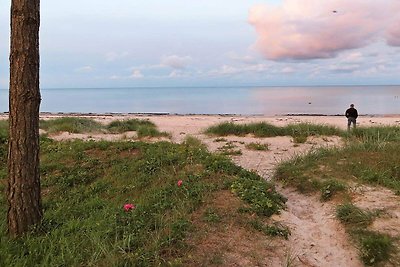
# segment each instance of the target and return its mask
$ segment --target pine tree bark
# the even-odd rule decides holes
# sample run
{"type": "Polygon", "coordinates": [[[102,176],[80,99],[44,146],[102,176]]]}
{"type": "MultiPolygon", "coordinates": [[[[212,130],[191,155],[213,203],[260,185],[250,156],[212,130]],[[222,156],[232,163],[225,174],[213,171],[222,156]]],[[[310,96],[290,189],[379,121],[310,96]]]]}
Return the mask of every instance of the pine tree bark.
{"type": "Polygon", "coordinates": [[[40,14],[40,0],[12,0],[11,7],[11,30],[9,108],[9,140],[8,163],[8,186],[7,190],[8,208],[7,218],[9,234],[14,237],[19,236],[29,230],[31,226],[41,221],[42,215],[40,188],[39,163],[39,108],[40,104],[39,75],[39,36],[40,14]]]}

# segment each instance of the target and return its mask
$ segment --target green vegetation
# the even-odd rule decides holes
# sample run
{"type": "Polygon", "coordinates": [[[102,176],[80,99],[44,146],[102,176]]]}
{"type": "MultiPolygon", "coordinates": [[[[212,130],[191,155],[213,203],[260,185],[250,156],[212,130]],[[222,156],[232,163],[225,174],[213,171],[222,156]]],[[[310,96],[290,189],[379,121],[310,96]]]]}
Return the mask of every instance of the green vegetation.
{"type": "Polygon", "coordinates": [[[322,182],[321,187],[321,199],[324,201],[330,200],[333,196],[340,192],[342,192],[346,190],[346,186],[344,183],[334,179],[330,179],[332,180],[327,180],[322,182]]]}
{"type": "Polygon", "coordinates": [[[169,134],[165,132],[159,132],[157,129],[155,124],[148,120],[130,119],[128,120],[118,121],[114,121],[109,124],[108,124],[106,128],[112,133],[123,133],[129,131],[136,131],[138,135],[139,138],[144,137],[159,137],[164,136],[168,138],[169,134]]]}
{"type": "MultiPolygon", "coordinates": [[[[235,165],[227,157],[209,154],[197,139],[189,138],[184,144],[172,144],[168,142],[160,142],[152,144],[140,142],[107,142],[81,141],[57,142],[41,136],[41,175],[43,199],[44,219],[41,225],[19,240],[10,240],[6,233],[6,220],[0,220],[0,266],[142,266],[177,265],[184,260],[190,247],[185,241],[189,233],[194,231],[192,216],[206,201],[230,189],[241,199],[243,208],[263,216],[269,216],[278,212],[284,205],[285,199],[275,191],[272,185],[266,182],[262,178],[235,165]],[[127,212],[123,208],[125,204],[131,204],[135,206],[127,206],[127,212]]],[[[210,222],[218,222],[219,216],[212,207],[203,217],[210,222]]],[[[6,214],[6,201],[3,193],[0,197],[0,213],[6,214]]],[[[4,192],[6,175],[3,170],[0,174],[0,190],[4,192]]],[[[0,159],[0,169],[6,170],[5,153],[0,159]]],[[[5,142],[0,147],[5,148],[5,142]]]]}
{"type": "Polygon", "coordinates": [[[4,143],[6,141],[8,134],[8,121],[6,120],[0,120],[0,142],[4,143]]]}
{"type": "Polygon", "coordinates": [[[253,142],[246,144],[245,148],[246,147],[247,149],[261,151],[265,151],[269,149],[268,146],[268,144],[264,144],[257,142],[253,142]]]}
{"type": "Polygon", "coordinates": [[[129,120],[115,121],[112,122],[107,125],[107,128],[110,132],[115,133],[121,133],[129,131],[137,131],[142,127],[149,127],[156,128],[155,124],[148,120],[130,119],[129,120]]]}
{"type": "Polygon", "coordinates": [[[276,178],[296,187],[301,191],[306,192],[314,191],[320,189],[320,187],[315,187],[315,181],[323,181],[331,178],[335,178],[342,182],[354,180],[353,181],[375,185],[381,185],[393,189],[395,192],[400,193],[400,167],[398,163],[400,160],[400,154],[398,153],[400,146],[400,142],[353,142],[342,148],[325,148],[316,150],[305,156],[298,156],[289,161],[280,164],[275,175],[276,178]]]}
{"type": "Polygon", "coordinates": [[[373,214],[370,212],[365,211],[357,207],[351,203],[347,203],[337,207],[336,213],[338,218],[341,222],[353,227],[357,226],[360,227],[365,227],[369,225],[373,222],[373,214]]]}
{"type": "Polygon", "coordinates": [[[76,133],[88,133],[101,132],[103,128],[101,124],[91,119],[86,118],[70,117],[65,117],[49,120],[40,120],[40,128],[47,131],[49,133],[65,132],[76,133]]]}
{"type": "Polygon", "coordinates": [[[242,154],[241,150],[237,149],[234,149],[238,147],[233,143],[235,142],[230,141],[221,147],[217,150],[223,155],[242,155],[242,154]]]}
{"type": "Polygon", "coordinates": [[[347,230],[355,241],[356,241],[359,247],[361,258],[366,265],[374,265],[380,262],[388,260],[394,250],[393,238],[388,235],[374,231],[366,230],[366,227],[372,224],[375,215],[372,212],[363,210],[350,203],[346,203],[337,207],[337,216],[340,221],[346,225],[347,230]]]}
{"type": "Polygon", "coordinates": [[[213,141],[216,142],[227,142],[227,139],[223,138],[217,138],[213,141]]]}
{"type": "Polygon", "coordinates": [[[237,124],[230,122],[225,122],[214,126],[209,127],[206,131],[207,134],[221,136],[226,136],[230,135],[243,136],[247,134],[252,134],[257,137],[292,136],[298,138],[303,138],[309,136],[321,135],[328,136],[336,135],[339,136],[344,136],[345,132],[333,126],[311,124],[307,123],[291,124],[284,127],[278,127],[264,122],[247,124],[237,124]]]}
{"type": "Polygon", "coordinates": [[[356,239],[360,247],[360,252],[361,258],[365,265],[375,265],[388,260],[392,255],[395,250],[393,243],[393,238],[387,235],[378,232],[370,231],[362,229],[356,229],[351,232],[352,236],[356,239]]]}
{"type": "MultiPolygon", "coordinates": [[[[375,186],[382,186],[392,189],[395,193],[400,194],[400,156],[398,152],[400,148],[400,127],[371,127],[369,128],[358,128],[345,134],[345,146],[340,148],[321,148],[313,151],[303,156],[297,156],[286,162],[281,163],[276,170],[275,178],[291,186],[296,187],[299,191],[304,193],[321,191],[321,200],[329,200],[338,192],[346,193],[347,183],[363,183],[375,186]]],[[[398,253],[394,244],[394,237],[368,229],[377,213],[362,210],[350,202],[337,206],[337,217],[345,226],[348,232],[356,242],[359,247],[361,260],[367,265],[375,265],[391,259],[394,254],[398,253]]],[[[350,201],[349,197],[345,195],[343,200],[350,201]]]]}
{"type": "Polygon", "coordinates": [[[295,144],[306,143],[307,140],[307,136],[305,135],[297,135],[299,136],[294,136],[293,139],[293,141],[295,144]]]}
{"type": "Polygon", "coordinates": [[[359,127],[351,132],[351,133],[348,135],[353,136],[365,142],[372,142],[370,141],[379,142],[395,142],[400,141],[400,127],[392,126],[378,126],[374,127],[359,127]]]}
{"type": "Polygon", "coordinates": [[[55,133],[65,131],[65,132],[76,133],[123,133],[129,131],[136,131],[139,138],[146,137],[167,137],[171,136],[167,133],[158,131],[155,124],[148,120],[144,120],[134,119],[119,121],[114,121],[109,124],[105,126],[98,122],[92,119],[72,117],[65,117],[49,120],[40,120],[40,128],[47,131],[49,133],[55,133]]]}
{"type": "Polygon", "coordinates": [[[249,222],[252,228],[269,236],[279,236],[288,239],[288,238],[290,234],[290,230],[285,226],[279,224],[267,225],[266,225],[259,220],[258,219],[254,219],[249,222]]]}
{"type": "Polygon", "coordinates": [[[338,206],[337,211],[337,216],[346,226],[347,230],[355,241],[356,241],[359,247],[361,260],[362,259],[365,265],[374,265],[389,259],[392,253],[395,251],[393,242],[393,238],[388,235],[374,231],[366,230],[366,227],[373,222],[373,215],[370,211],[365,211],[349,203],[338,206]]]}

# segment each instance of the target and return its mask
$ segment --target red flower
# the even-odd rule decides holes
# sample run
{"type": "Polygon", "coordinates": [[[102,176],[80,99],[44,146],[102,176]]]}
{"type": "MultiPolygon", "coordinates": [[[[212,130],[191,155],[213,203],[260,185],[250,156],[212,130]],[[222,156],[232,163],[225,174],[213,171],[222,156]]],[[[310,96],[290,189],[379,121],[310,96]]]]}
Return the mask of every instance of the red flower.
{"type": "Polygon", "coordinates": [[[135,206],[132,204],[128,203],[124,205],[123,208],[127,213],[129,211],[135,209],[135,206]]]}
{"type": "Polygon", "coordinates": [[[182,186],[183,182],[184,181],[180,180],[177,182],[177,186],[179,187],[182,186]]]}

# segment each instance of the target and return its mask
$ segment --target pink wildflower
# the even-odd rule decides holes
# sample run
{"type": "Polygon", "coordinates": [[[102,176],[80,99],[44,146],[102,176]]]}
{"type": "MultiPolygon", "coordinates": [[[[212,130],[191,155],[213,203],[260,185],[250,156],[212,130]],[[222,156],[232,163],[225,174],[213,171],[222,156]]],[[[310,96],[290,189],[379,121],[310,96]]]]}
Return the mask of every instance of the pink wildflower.
{"type": "Polygon", "coordinates": [[[183,182],[184,181],[180,180],[177,182],[178,187],[182,186],[183,182]]]}
{"type": "Polygon", "coordinates": [[[135,206],[132,204],[128,203],[124,205],[123,208],[126,212],[131,211],[129,210],[135,209],[135,206]]]}

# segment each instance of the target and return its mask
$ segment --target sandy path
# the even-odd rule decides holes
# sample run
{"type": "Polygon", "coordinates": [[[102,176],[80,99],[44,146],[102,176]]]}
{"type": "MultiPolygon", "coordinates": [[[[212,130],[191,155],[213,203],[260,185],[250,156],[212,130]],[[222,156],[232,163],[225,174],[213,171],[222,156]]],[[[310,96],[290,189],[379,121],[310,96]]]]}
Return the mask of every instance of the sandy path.
{"type": "MultiPolygon", "coordinates": [[[[299,193],[293,189],[287,188],[283,188],[278,185],[277,190],[287,198],[287,210],[283,211],[280,215],[274,215],[273,219],[289,227],[291,231],[291,235],[288,241],[282,241],[279,247],[284,248],[276,251],[273,262],[280,262],[278,266],[282,266],[287,255],[288,251],[294,259],[295,266],[318,266],[335,267],[340,266],[353,267],[364,266],[358,259],[357,251],[350,242],[342,224],[335,217],[335,207],[328,202],[322,204],[317,196],[307,196],[299,193]]],[[[245,137],[226,137],[226,139],[236,145],[242,151],[243,155],[231,157],[235,163],[247,169],[255,171],[269,181],[274,169],[279,162],[289,158],[296,154],[302,154],[316,147],[337,145],[341,142],[335,137],[329,137],[326,141],[319,138],[311,138],[305,143],[295,147],[290,137],[259,138],[245,137]],[[245,149],[244,145],[238,142],[257,142],[269,144],[269,151],[254,151],[245,149]]],[[[217,151],[219,146],[224,145],[204,135],[198,135],[202,142],[206,144],[211,151],[217,151]]]]}

